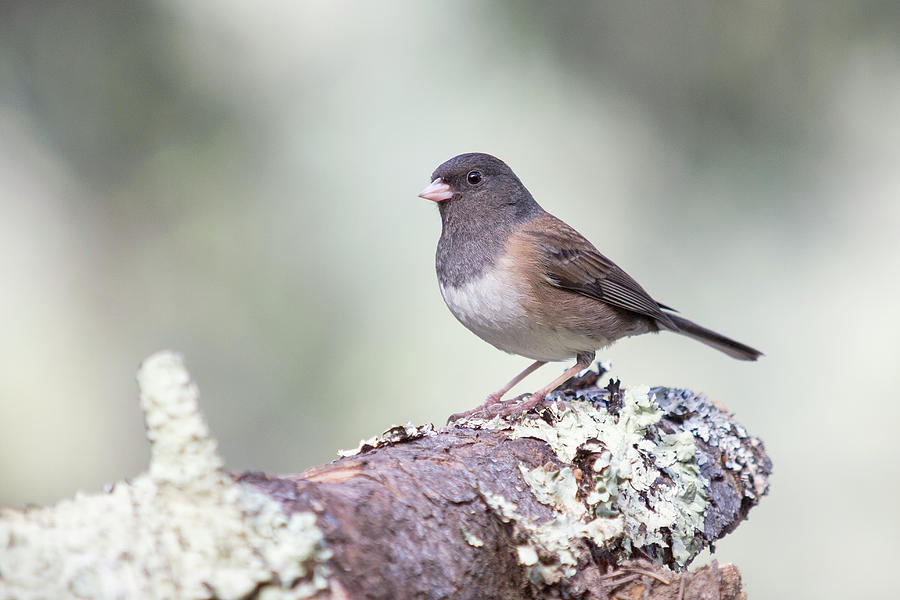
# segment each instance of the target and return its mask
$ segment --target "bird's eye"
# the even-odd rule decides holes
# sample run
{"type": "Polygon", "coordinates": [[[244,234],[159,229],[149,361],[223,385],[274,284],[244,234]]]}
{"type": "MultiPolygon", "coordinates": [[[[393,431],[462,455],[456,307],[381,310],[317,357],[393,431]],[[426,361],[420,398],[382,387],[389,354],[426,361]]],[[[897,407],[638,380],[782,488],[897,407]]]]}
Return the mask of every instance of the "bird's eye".
{"type": "Polygon", "coordinates": [[[477,170],[472,170],[467,175],[467,180],[470,185],[477,185],[481,182],[483,177],[481,172],[477,170]]]}

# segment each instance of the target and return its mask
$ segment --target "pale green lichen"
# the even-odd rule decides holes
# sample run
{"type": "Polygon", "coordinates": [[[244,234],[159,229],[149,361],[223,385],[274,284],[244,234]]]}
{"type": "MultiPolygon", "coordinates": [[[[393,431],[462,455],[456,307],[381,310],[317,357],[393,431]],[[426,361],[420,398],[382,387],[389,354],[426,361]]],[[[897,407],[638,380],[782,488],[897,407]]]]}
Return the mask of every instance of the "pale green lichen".
{"type": "Polygon", "coordinates": [[[399,425],[393,426],[378,436],[374,436],[367,439],[361,439],[356,449],[338,450],[338,455],[343,458],[355,456],[363,452],[398,443],[411,441],[419,438],[437,435],[433,424],[429,424],[418,426],[414,426],[410,421],[405,425],[399,425]]]}
{"type": "Polygon", "coordinates": [[[240,599],[257,590],[261,598],[288,599],[308,597],[328,587],[326,560],[330,557],[312,513],[285,514],[279,502],[252,488],[234,483],[223,469],[221,459],[199,411],[196,390],[177,355],[162,352],[145,361],[140,373],[141,401],[152,446],[150,469],[130,482],[116,484],[105,494],[77,496],[51,507],[20,512],[6,509],[0,515],[0,598],[199,598],[240,599]]]}
{"type": "Polygon", "coordinates": [[[476,548],[480,548],[484,546],[484,541],[480,538],[467,530],[463,530],[462,532],[464,540],[471,546],[476,548]]]}
{"type": "MultiPolygon", "coordinates": [[[[555,518],[537,527],[524,527],[532,530],[532,540],[541,548],[555,555],[567,576],[574,560],[567,540],[589,537],[597,544],[617,544],[629,552],[636,547],[657,546],[670,549],[676,565],[684,566],[699,552],[698,541],[708,504],[704,492],[706,484],[694,459],[696,448],[693,436],[687,431],[670,434],[656,428],[663,414],[645,385],[626,389],[619,414],[612,414],[589,402],[552,403],[541,419],[520,419],[503,427],[511,438],[531,437],[546,441],[561,462],[571,465],[576,459],[591,470],[590,484],[576,481],[571,466],[555,467],[546,465],[530,470],[520,466],[523,478],[539,501],[556,509],[555,518]]],[[[487,428],[496,424],[478,420],[466,422],[467,426],[487,428]]]]}
{"type": "Polygon", "coordinates": [[[530,486],[537,500],[544,504],[569,514],[580,516],[586,512],[586,506],[577,499],[578,485],[571,467],[565,467],[559,470],[547,465],[543,465],[531,470],[527,469],[524,465],[519,464],[519,468],[524,481],[530,486]]]}
{"type": "Polygon", "coordinates": [[[541,490],[538,500],[557,509],[551,519],[539,522],[518,513],[516,505],[497,494],[482,490],[482,496],[487,504],[501,521],[513,524],[519,562],[528,569],[529,579],[537,585],[552,584],[575,574],[580,552],[572,545],[577,540],[588,539],[599,546],[622,534],[622,519],[600,517],[586,520],[586,510],[582,504],[580,512],[575,508],[577,487],[571,473],[560,475],[551,474],[551,470],[539,467],[531,471],[523,470],[523,476],[529,484],[541,490]]]}
{"type": "Polygon", "coordinates": [[[481,495],[488,507],[492,509],[495,515],[504,523],[508,523],[517,518],[516,512],[517,505],[498,494],[495,494],[487,490],[481,490],[481,495]]]}
{"type": "Polygon", "coordinates": [[[532,566],[538,563],[539,558],[534,547],[528,544],[525,544],[517,546],[517,554],[519,563],[525,566],[532,566]]]}

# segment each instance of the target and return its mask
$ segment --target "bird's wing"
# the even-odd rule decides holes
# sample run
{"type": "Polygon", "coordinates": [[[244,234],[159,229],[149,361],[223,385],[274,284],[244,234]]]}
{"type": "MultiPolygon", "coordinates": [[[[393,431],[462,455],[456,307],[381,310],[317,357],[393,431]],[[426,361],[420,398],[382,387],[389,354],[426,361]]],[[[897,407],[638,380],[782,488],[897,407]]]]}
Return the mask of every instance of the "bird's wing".
{"type": "Polygon", "coordinates": [[[549,227],[532,228],[529,232],[540,249],[545,270],[545,278],[551,285],[576,292],[624,309],[653,318],[673,329],[678,329],[661,308],[672,310],[658,303],[632,278],[614,263],[603,255],[585,238],[574,229],[554,217],[546,215],[555,222],[549,227]]]}

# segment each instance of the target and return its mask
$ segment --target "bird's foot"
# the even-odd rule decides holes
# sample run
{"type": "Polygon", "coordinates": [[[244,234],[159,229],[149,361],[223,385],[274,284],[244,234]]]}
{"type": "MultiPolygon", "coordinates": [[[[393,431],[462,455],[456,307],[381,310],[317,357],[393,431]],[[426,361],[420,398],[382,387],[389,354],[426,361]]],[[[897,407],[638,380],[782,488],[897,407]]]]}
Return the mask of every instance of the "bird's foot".
{"type": "Polygon", "coordinates": [[[513,417],[517,417],[526,413],[542,403],[546,396],[535,393],[536,394],[524,394],[504,403],[498,410],[496,416],[501,416],[506,418],[513,417]]]}
{"type": "Polygon", "coordinates": [[[499,416],[504,417],[518,416],[527,412],[539,404],[544,398],[536,394],[523,394],[519,396],[506,401],[501,401],[491,396],[481,405],[473,409],[459,413],[454,414],[449,417],[447,422],[449,423],[461,420],[477,415],[479,418],[488,420],[499,416]]]}
{"type": "Polygon", "coordinates": [[[448,424],[452,422],[467,418],[476,414],[483,413],[486,418],[492,418],[494,415],[490,413],[490,409],[501,406],[505,403],[493,394],[491,394],[483,403],[475,408],[462,412],[453,414],[449,417],[447,422],[448,424]]]}

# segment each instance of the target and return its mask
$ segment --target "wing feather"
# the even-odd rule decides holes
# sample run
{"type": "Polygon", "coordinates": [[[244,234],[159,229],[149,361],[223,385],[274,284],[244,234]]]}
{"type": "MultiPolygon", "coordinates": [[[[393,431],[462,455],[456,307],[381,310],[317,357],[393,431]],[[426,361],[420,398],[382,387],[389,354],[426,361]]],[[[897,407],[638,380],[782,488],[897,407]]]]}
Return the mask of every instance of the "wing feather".
{"type": "Polygon", "coordinates": [[[560,220],[548,215],[554,221],[548,228],[545,221],[542,227],[527,231],[539,245],[543,254],[546,279],[550,284],[563,289],[567,289],[630,311],[653,318],[673,329],[677,329],[670,317],[663,312],[661,308],[670,309],[658,303],[632,278],[614,263],[603,255],[583,236],[560,220]]]}

